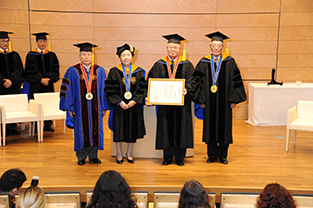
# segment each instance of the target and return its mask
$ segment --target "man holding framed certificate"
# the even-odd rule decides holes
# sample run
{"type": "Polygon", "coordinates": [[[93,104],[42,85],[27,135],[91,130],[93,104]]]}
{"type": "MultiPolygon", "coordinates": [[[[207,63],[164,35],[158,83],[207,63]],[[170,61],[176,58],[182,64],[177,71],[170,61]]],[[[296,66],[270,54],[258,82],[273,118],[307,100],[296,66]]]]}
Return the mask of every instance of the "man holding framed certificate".
{"type": "Polygon", "coordinates": [[[191,107],[191,97],[187,92],[191,88],[189,82],[194,71],[194,68],[190,61],[179,55],[181,48],[181,42],[184,38],[177,34],[171,34],[173,35],[162,36],[169,41],[166,47],[168,55],[157,61],[150,70],[148,76],[148,83],[151,84],[152,78],[158,78],[154,87],[149,86],[147,105],[157,104],[157,122],[156,145],[156,149],[163,149],[163,165],[169,165],[175,156],[176,165],[183,166],[186,153],[186,148],[193,148],[193,133],[191,107]],[[168,97],[160,102],[157,102],[158,98],[168,97]],[[184,99],[182,100],[179,96],[175,96],[175,94],[180,93],[184,99]],[[173,80],[179,79],[177,83],[173,80]],[[158,90],[162,90],[162,92],[157,92],[158,90]]]}

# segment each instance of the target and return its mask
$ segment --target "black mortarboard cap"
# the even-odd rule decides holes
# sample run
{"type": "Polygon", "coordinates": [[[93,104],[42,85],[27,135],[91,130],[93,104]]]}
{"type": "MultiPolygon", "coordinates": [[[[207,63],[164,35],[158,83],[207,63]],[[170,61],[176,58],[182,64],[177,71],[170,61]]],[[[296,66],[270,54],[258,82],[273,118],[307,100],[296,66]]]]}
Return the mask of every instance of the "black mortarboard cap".
{"type": "Polygon", "coordinates": [[[13,34],[13,32],[1,31],[0,32],[0,39],[4,39],[9,38],[8,34],[13,34]]]}
{"type": "Polygon", "coordinates": [[[180,40],[181,41],[186,39],[177,34],[173,34],[169,35],[161,36],[168,40],[168,43],[171,43],[180,44],[180,40]]]}
{"type": "Polygon", "coordinates": [[[80,48],[80,53],[81,51],[92,52],[92,47],[97,47],[97,45],[92,44],[88,42],[83,43],[75,44],[73,45],[79,48],[80,48]]]}
{"type": "Polygon", "coordinates": [[[134,54],[135,48],[130,45],[126,43],[122,46],[118,47],[117,48],[116,56],[117,54],[120,58],[120,54],[125,50],[129,50],[132,54],[133,56],[134,54]]]}
{"type": "Polygon", "coordinates": [[[214,32],[206,35],[207,37],[213,39],[210,41],[219,41],[223,42],[223,40],[228,39],[230,38],[228,37],[222,33],[218,31],[216,32],[214,32]]]}
{"type": "Polygon", "coordinates": [[[50,35],[49,34],[45,32],[41,32],[39,33],[32,33],[32,35],[36,36],[36,41],[38,41],[40,39],[46,40],[47,39],[46,35],[50,35]]]}

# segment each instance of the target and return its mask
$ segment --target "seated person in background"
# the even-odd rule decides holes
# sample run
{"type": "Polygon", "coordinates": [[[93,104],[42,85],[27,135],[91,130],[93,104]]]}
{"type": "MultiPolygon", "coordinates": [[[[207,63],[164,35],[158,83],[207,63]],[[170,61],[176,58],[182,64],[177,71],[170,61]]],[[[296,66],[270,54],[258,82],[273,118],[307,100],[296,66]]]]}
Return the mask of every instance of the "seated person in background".
{"type": "Polygon", "coordinates": [[[95,186],[92,197],[90,202],[87,206],[87,208],[133,208],[137,207],[136,203],[132,195],[131,190],[129,186],[125,180],[117,171],[110,170],[103,173],[99,178],[95,186]]]}
{"type": "Polygon", "coordinates": [[[15,194],[19,193],[23,184],[26,180],[26,178],[25,173],[18,169],[10,169],[3,174],[0,179],[0,193],[6,193],[10,194],[11,200],[10,207],[13,208],[15,207],[15,202],[14,204],[15,198],[15,194]]]}
{"type": "Polygon", "coordinates": [[[210,208],[209,201],[208,193],[206,192],[204,188],[198,181],[194,180],[191,180],[186,182],[181,191],[180,195],[179,204],[178,208],[210,208]]]}
{"type": "Polygon", "coordinates": [[[257,201],[256,208],[296,208],[296,206],[294,201],[291,195],[288,190],[287,190],[282,186],[276,183],[272,183],[267,185],[266,186],[260,194],[257,201]]]}
{"type": "Polygon", "coordinates": [[[31,186],[27,188],[23,190],[22,190],[17,199],[16,204],[16,208],[44,208],[45,206],[45,195],[44,191],[40,188],[36,186],[31,186]]]}

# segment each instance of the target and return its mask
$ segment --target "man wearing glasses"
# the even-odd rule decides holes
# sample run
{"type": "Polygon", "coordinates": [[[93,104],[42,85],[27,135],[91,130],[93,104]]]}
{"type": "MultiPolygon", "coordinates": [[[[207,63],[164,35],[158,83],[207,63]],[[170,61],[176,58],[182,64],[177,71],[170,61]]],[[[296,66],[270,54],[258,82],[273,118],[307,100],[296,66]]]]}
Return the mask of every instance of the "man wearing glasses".
{"type": "Polygon", "coordinates": [[[222,54],[224,46],[223,40],[229,39],[227,36],[219,32],[216,32],[206,35],[206,36],[212,39],[210,45],[212,54],[204,57],[200,60],[196,67],[193,86],[198,86],[196,94],[198,93],[196,101],[204,110],[203,113],[203,140],[207,145],[207,152],[208,158],[207,163],[215,162],[218,158],[222,164],[228,164],[227,156],[229,144],[233,143],[232,132],[232,109],[236,107],[237,104],[246,100],[246,95],[239,69],[234,59],[226,54],[227,55],[222,54]]]}

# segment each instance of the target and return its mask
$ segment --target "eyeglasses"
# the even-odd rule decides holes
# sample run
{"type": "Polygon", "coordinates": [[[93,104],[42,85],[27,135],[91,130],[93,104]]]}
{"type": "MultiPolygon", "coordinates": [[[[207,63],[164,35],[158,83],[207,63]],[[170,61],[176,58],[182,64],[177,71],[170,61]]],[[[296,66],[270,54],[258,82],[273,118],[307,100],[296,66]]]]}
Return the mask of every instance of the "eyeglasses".
{"type": "Polygon", "coordinates": [[[9,40],[2,39],[1,42],[4,43],[9,43],[9,40]]]}
{"type": "Polygon", "coordinates": [[[172,45],[167,47],[172,50],[175,49],[173,50],[178,50],[180,48],[177,46],[172,45]]]}
{"type": "Polygon", "coordinates": [[[212,44],[211,46],[215,48],[219,48],[223,47],[223,44],[212,44]]]}

